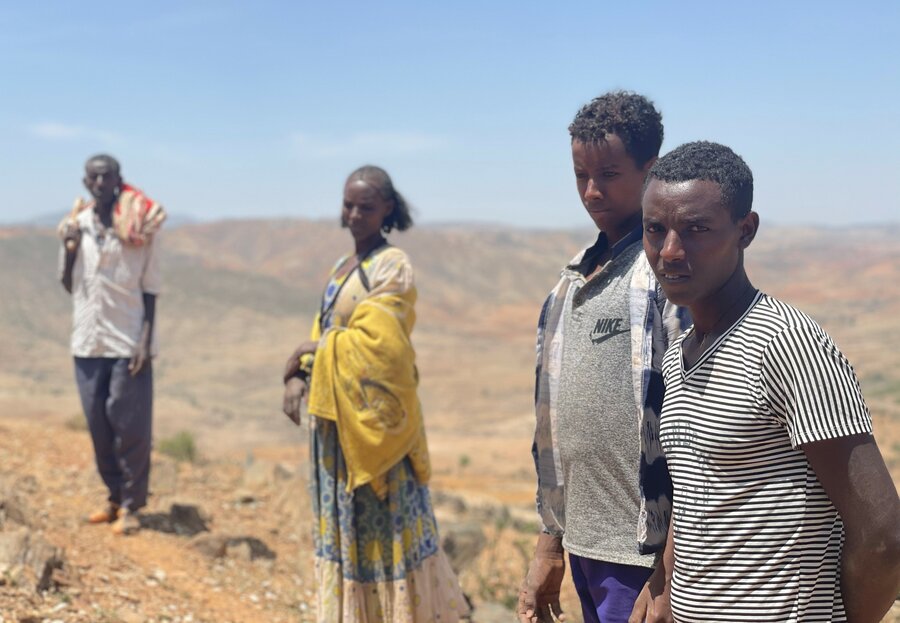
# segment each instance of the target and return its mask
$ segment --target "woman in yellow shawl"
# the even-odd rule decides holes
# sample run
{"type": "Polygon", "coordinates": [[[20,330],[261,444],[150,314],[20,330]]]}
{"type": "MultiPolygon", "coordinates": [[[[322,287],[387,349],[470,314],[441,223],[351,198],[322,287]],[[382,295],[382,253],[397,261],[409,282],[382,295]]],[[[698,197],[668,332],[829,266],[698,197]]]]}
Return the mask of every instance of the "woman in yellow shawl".
{"type": "Polygon", "coordinates": [[[309,340],[290,356],[285,371],[284,412],[299,425],[301,401],[307,397],[311,423],[310,446],[311,467],[310,484],[314,513],[318,520],[315,539],[319,621],[331,623],[424,622],[454,623],[469,610],[441,547],[427,486],[430,469],[421,411],[417,395],[418,378],[410,336],[415,320],[413,271],[406,253],[388,244],[383,234],[413,225],[406,202],[395,189],[385,170],[367,165],[351,173],[345,184],[341,222],[352,234],[356,251],[341,258],[332,269],[309,340]]]}

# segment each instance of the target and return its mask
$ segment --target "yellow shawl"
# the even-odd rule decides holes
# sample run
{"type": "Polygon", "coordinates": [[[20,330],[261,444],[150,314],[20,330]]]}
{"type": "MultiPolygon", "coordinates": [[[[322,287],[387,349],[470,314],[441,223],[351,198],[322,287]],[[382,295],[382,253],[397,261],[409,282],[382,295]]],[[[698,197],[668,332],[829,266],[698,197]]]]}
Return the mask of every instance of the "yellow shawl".
{"type": "Polygon", "coordinates": [[[385,293],[381,288],[356,306],[345,326],[334,326],[319,336],[319,322],[314,322],[312,339],[319,342],[312,373],[308,409],[310,414],[337,422],[339,440],[347,468],[347,492],[369,483],[382,500],[387,494],[385,474],[408,454],[418,481],[424,485],[430,477],[430,465],[420,404],[417,395],[418,375],[410,336],[415,320],[416,289],[410,286],[402,291],[385,293]]]}

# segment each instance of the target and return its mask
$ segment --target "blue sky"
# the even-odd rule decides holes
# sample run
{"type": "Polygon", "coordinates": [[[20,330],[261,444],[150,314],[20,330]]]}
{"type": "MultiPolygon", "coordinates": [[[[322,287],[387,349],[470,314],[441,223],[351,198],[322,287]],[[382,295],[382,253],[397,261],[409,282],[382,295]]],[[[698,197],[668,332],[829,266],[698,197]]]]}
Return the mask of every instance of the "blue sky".
{"type": "Polygon", "coordinates": [[[589,224],[577,198],[571,167],[567,126],[579,106],[608,89],[627,88],[649,95],[662,111],[666,130],[665,151],[687,140],[710,139],[730,145],[749,162],[756,179],[756,208],[766,221],[836,225],[900,220],[900,71],[900,3],[774,2],[605,2],[585,2],[165,2],[8,2],[0,5],[0,180],[4,194],[0,221],[17,221],[66,210],[79,192],[83,160],[93,152],[110,152],[122,161],[124,176],[177,214],[207,219],[260,216],[337,217],[344,177],[360,163],[381,164],[412,203],[421,222],[488,221],[528,227],[567,227],[589,224]]]}

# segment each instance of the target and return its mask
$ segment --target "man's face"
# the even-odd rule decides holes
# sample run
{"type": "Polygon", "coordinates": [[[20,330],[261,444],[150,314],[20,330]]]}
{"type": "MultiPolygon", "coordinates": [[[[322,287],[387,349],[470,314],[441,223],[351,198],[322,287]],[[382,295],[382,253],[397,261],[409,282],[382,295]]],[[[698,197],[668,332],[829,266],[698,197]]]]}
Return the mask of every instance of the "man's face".
{"type": "Polygon", "coordinates": [[[759,221],[753,211],[735,222],[728,207],[722,204],[720,186],[715,182],[699,180],[669,183],[652,178],[643,196],[643,246],[649,262],[668,299],[678,305],[690,307],[716,301],[716,296],[743,262],[742,251],[751,243],[759,221]]]}
{"type": "Polygon", "coordinates": [[[83,180],[84,185],[97,202],[102,205],[107,205],[115,198],[117,190],[122,182],[120,176],[105,160],[92,160],[87,163],[85,167],[85,176],[83,180]]]}
{"type": "Polygon", "coordinates": [[[641,209],[641,193],[645,175],[656,159],[649,161],[642,167],[638,167],[617,135],[612,134],[603,142],[583,142],[576,139],[572,143],[572,156],[578,191],[584,207],[598,228],[605,232],[623,234],[640,223],[639,216],[641,209]]]}

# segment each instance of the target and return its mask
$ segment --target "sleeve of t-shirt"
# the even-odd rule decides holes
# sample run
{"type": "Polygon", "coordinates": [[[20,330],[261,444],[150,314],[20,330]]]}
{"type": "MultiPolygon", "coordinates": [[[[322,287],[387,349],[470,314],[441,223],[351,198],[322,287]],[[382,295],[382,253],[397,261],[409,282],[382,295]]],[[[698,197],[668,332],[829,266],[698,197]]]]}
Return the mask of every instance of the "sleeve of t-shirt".
{"type": "Polygon", "coordinates": [[[161,288],[161,278],[159,260],[159,243],[158,234],[151,237],[146,246],[146,259],[143,274],[141,280],[141,292],[148,294],[158,295],[161,288]]]}
{"type": "Polygon", "coordinates": [[[815,324],[786,328],[776,335],[767,346],[763,354],[762,383],[773,414],[786,428],[793,447],[830,439],[872,432],[872,422],[855,374],[849,362],[826,333],[815,324]]]}

